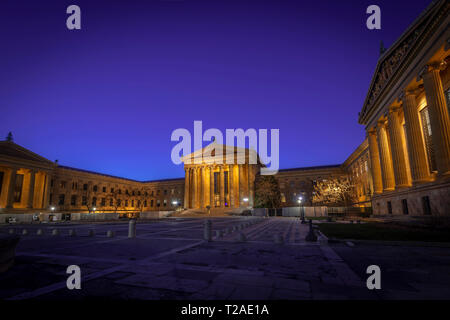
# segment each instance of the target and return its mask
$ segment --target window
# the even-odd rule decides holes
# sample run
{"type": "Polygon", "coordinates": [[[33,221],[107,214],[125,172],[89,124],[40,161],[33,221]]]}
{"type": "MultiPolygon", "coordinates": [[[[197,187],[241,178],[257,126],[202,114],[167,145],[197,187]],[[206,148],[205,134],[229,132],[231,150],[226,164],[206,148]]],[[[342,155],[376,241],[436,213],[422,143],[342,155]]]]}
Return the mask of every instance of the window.
{"type": "Polygon", "coordinates": [[[111,198],[110,200],[110,204],[108,204],[112,207],[114,205],[114,201],[113,200],[115,199],[111,198]]]}
{"type": "Polygon", "coordinates": [[[106,193],[106,187],[103,187],[102,190],[103,193],[106,193]]]}
{"type": "Polygon", "coordinates": [[[85,206],[87,205],[87,197],[86,196],[82,196],[82,205],[85,206]]]}
{"type": "Polygon", "coordinates": [[[167,190],[164,190],[164,195],[167,195],[167,190]]]}
{"type": "Polygon", "coordinates": [[[144,200],[144,207],[147,207],[147,200],[144,200]]]}
{"type": "Polygon", "coordinates": [[[83,189],[84,191],[88,190],[88,184],[83,184],[83,189]]]}
{"type": "Polygon", "coordinates": [[[60,188],[65,189],[66,187],[66,181],[60,181],[60,188]]]}
{"type": "Polygon", "coordinates": [[[409,213],[408,208],[407,199],[402,199],[402,205],[403,213],[404,215],[408,215],[409,213]]]}
{"type": "Polygon", "coordinates": [[[134,207],[134,200],[131,200],[131,207],[134,207]]]}
{"type": "Polygon", "coordinates": [[[71,198],[71,204],[70,202],[71,206],[75,206],[76,205],[76,201],[77,197],[76,195],[72,195],[71,198]]]}
{"type": "Polygon", "coordinates": [[[160,195],[160,190],[157,190],[157,193],[155,194],[160,195]]]}
{"type": "Polygon", "coordinates": [[[431,209],[430,200],[428,196],[424,196],[423,198],[422,196],[422,201],[423,211],[424,215],[431,215],[431,209]]]}
{"type": "Polygon", "coordinates": [[[387,206],[389,215],[390,214],[392,214],[392,205],[391,201],[387,201],[387,206]]]}
{"type": "Polygon", "coordinates": [[[137,206],[139,209],[141,205],[141,201],[139,199],[137,202],[137,206]]]}
{"type": "Polygon", "coordinates": [[[158,198],[156,205],[158,207],[160,207],[160,201],[158,198]]]}
{"type": "Polygon", "coordinates": [[[152,198],[150,202],[150,207],[153,207],[154,205],[154,201],[152,198]]]}
{"type": "Polygon", "coordinates": [[[111,188],[110,191],[112,193],[114,193],[114,188],[111,188]]]}
{"type": "Polygon", "coordinates": [[[77,182],[72,182],[72,190],[77,190],[78,187],[77,182]]]}
{"type": "Polygon", "coordinates": [[[117,207],[120,207],[121,205],[121,199],[117,199],[117,207]]]}
{"type": "Polygon", "coordinates": [[[97,199],[98,198],[94,197],[92,199],[92,205],[95,206],[97,205],[97,199]]]}
{"type": "Polygon", "coordinates": [[[21,200],[23,185],[23,181],[24,175],[22,174],[17,174],[16,177],[16,181],[14,189],[14,202],[20,202],[21,200]]]}
{"type": "Polygon", "coordinates": [[[65,199],[65,194],[60,194],[58,197],[58,205],[64,205],[65,199]]]}
{"type": "Polygon", "coordinates": [[[128,207],[128,200],[125,200],[125,207],[128,207]]]}
{"type": "Polygon", "coordinates": [[[421,119],[424,138],[425,142],[425,146],[427,154],[429,166],[431,172],[437,170],[435,156],[434,148],[432,140],[432,134],[429,114],[428,107],[424,107],[420,112],[420,115],[421,119]]]}
{"type": "Polygon", "coordinates": [[[105,206],[106,204],[106,198],[101,198],[101,206],[105,206]]]}
{"type": "Polygon", "coordinates": [[[96,185],[94,185],[93,190],[95,192],[97,192],[98,188],[98,186],[96,185]]]}
{"type": "Polygon", "coordinates": [[[167,201],[168,200],[164,199],[163,204],[163,206],[167,206],[167,201]]]}
{"type": "Polygon", "coordinates": [[[121,194],[121,189],[120,190],[119,188],[118,193],[121,194]]]}

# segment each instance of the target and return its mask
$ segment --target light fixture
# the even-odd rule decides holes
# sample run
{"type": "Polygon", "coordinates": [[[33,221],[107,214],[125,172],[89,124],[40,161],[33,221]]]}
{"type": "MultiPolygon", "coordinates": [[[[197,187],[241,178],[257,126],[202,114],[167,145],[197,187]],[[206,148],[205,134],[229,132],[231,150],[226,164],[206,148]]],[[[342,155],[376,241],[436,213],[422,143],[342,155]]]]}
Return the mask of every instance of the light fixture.
{"type": "Polygon", "coordinates": [[[93,211],[96,211],[96,207],[95,208],[94,206],[93,211]]]}
{"type": "Polygon", "coordinates": [[[55,209],[55,207],[53,206],[49,208],[52,210],[50,211],[54,211],[55,209]]]}
{"type": "Polygon", "coordinates": [[[172,201],[173,206],[174,205],[177,205],[179,203],[176,201],[172,201]]]}
{"type": "Polygon", "coordinates": [[[244,203],[245,202],[248,202],[250,200],[247,198],[243,198],[244,203]]]}

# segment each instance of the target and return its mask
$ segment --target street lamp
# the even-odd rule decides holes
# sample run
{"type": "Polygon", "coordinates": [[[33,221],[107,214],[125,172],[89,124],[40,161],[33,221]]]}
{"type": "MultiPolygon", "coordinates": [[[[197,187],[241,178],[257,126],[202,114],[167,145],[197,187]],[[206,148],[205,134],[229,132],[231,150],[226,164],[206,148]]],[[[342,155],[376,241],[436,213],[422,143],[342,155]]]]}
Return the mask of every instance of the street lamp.
{"type": "Polygon", "coordinates": [[[301,206],[303,199],[303,197],[301,196],[298,197],[299,208],[301,216],[301,223],[304,224],[305,222],[304,209],[304,207],[302,211],[302,206],[301,206]]]}

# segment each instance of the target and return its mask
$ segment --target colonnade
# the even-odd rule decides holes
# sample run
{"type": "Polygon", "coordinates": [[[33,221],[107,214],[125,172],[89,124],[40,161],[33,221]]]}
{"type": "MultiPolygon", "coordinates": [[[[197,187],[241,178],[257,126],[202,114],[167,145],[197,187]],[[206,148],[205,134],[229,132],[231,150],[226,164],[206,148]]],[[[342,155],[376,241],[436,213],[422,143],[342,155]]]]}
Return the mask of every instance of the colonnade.
{"type": "Polygon", "coordinates": [[[223,208],[227,207],[233,208],[253,206],[254,196],[254,182],[257,166],[246,164],[225,164],[221,165],[205,165],[189,166],[185,167],[185,189],[184,208],[205,208],[209,206],[212,208],[218,207],[223,208]]]}
{"type": "Polygon", "coordinates": [[[437,178],[447,178],[450,174],[450,125],[449,114],[444,92],[440,71],[445,67],[445,63],[430,64],[421,76],[423,80],[423,90],[419,87],[405,89],[401,99],[389,107],[388,111],[378,119],[376,126],[369,127],[367,130],[372,167],[371,165],[374,188],[374,192],[378,194],[385,192],[408,187],[432,181],[437,178]],[[424,124],[421,120],[419,110],[420,105],[418,97],[424,93],[426,99],[432,135],[431,140],[433,148],[436,170],[433,170],[425,140],[423,129],[424,124]],[[404,131],[402,125],[404,119],[404,131]]]}
{"type": "Polygon", "coordinates": [[[2,207],[9,209],[15,208],[28,209],[45,209],[49,206],[50,184],[51,176],[49,172],[34,168],[9,167],[1,168],[3,173],[2,182],[2,186],[0,196],[2,207]],[[20,175],[21,182],[18,180],[20,175]]]}

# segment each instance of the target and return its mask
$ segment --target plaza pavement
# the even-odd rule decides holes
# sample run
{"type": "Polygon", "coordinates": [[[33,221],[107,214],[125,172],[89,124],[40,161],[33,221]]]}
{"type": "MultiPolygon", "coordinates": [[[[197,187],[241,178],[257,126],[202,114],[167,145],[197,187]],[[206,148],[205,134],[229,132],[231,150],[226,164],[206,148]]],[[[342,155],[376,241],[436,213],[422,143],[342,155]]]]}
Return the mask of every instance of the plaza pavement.
{"type": "Polygon", "coordinates": [[[15,267],[0,275],[0,299],[81,299],[90,298],[137,299],[319,299],[447,299],[450,295],[450,248],[390,246],[371,244],[357,244],[351,247],[343,244],[306,243],[304,239],[308,231],[308,227],[295,218],[273,218],[232,217],[211,219],[214,236],[216,230],[230,230],[228,234],[218,237],[209,242],[203,240],[205,218],[172,218],[153,221],[137,221],[137,238],[128,239],[128,222],[82,224],[66,223],[62,224],[2,226],[0,232],[8,232],[11,227],[18,233],[27,228],[28,234],[21,237],[17,250],[15,267]],[[366,267],[372,264],[380,265],[382,274],[382,290],[373,291],[366,289],[366,267]],[[82,274],[81,290],[67,290],[66,285],[66,267],[73,264],[80,266],[82,274]],[[283,243],[274,243],[274,235],[283,236],[283,243]],[[53,236],[50,231],[56,228],[60,230],[60,235],[53,236]],[[108,230],[115,231],[115,237],[105,237],[108,230]],[[69,229],[76,229],[77,236],[69,236],[69,229]],[[38,228],[43,228],[44,235],[35,235],[38,228]],[[96,236],[88,237],[89,230],[95,230],[96,236]],[[250,222],[248,226],[239,231],[238,226],[250,222]],[[241,233],[245,235],[246,241],[242,242],[241,233]]]}

